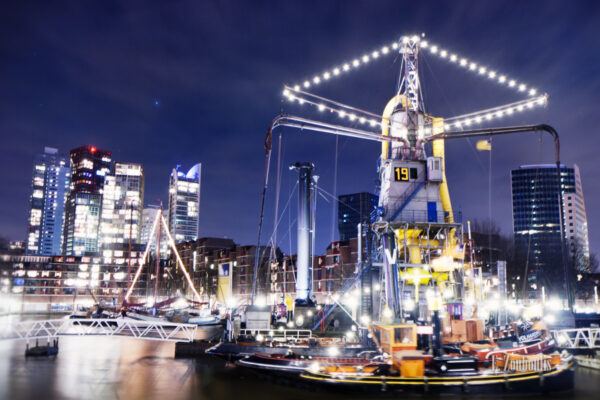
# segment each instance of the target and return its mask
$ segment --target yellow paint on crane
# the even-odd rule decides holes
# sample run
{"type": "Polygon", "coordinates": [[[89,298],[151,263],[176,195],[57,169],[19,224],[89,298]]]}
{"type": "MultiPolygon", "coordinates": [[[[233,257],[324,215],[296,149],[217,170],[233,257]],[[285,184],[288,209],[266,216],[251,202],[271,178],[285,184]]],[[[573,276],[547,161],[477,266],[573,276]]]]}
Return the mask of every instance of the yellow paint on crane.
{"type": "MultiPolygon", "coordinates": [[[[412,246],[410,247],[409,248],[409,259],[411,264],[421,264],[422,262],[422,255],[421,248],[417,246],[412,246]]],[[[415,243],[411,243],[409,244],[413,244],[415,243]]]]}
{"type": "MultiPolygon", "coordinates": [[[[440,186],[440,195],[441,201],[445,214],[445,222],[450,223],[454,223],[454,220],[451,202],[445,172],[445,143],[444,139],[437,139],[432,142],[433,152],[433,157],[441,157],[442,177],[442,182],[440,186]]],[[[432,118],[432,131],[433,135],[443,133],[444,131],[444,122],[443,118],[432,118]]]]}
{"type": "Polygon", "coordinates": [[[405,270],[400,272],[401,279],[402,279],[407,283],[413,285],[428,285],[432,278],[437,282],[448,281],[449,277],[448,273],[443,273],[435,272],[429,273],[424,269],[416,267],[410,267],[405,270]]]}

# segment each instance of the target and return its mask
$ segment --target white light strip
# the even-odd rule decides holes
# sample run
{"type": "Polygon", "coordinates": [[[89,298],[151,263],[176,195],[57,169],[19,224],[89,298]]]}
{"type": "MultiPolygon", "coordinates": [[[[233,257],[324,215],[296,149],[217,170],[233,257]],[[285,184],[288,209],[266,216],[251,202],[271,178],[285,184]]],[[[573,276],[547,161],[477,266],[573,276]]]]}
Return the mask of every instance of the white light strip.
{"type": "MultiPolygon", "coordinates": [[[[296,91],[292,88],[286,87],[283,93],[286,98],[293,103],[296,99],[301,104],[305,103],[314,106],[321,112],[328,111],[343,119],[347,118],[351,122],[357,122],[363,124],[368,124],[372,127],[381,127],[386,126],[391,129],[391,124],[382,124],[383,117],[379,115],[352,107],[338,102],[303,91],[296,91]],[[296,93],[322,100],[318,102],[301,96],[296,93]],[[344,108],[352,110],[357,112],[346,111],[344,108]],[[330,103],[338,107],[338,108],[331,106],[330,103]]],[[[444,118],[444,128],[447,132],[453,128],[462,129],[466,127],[506,116],[512,115],[516,112],[521,112],[532,108],[536,106],[545,106],[547,103],[547,94],[533,98],[531,98],[516,102],[459,116],[444,118]]],[[[428,136],[432,134],[431,123],[427,123],[423,129],[422,135],[428,136]]]]}
{"type": "Polygon", "coordinates": [[[161,214],[160,209],[153,223],[147,246],[142,259],[140,260],[140,264],[137,270],[133,280],[130,285],[127,292],[125,297],[125,301],[128,301],[132,291],[138,279],[142,269],[144,265],[151,246],[159,219],[159,214],[161,214]]]}
{"type": "Polygon", "coordinates": [[[364,124],[368,124],[373,127],[376,126],[382,126],[381,117],[379,115],[362,110],[327,99],[304,92],[306,95],[320,98],[324,102],[317,102],[292,93],[291,89],[284,89],[284,95],[290,102],[296,100],[301,104],[306,103],[316,107],[320,112],[327,111],[335,114],[339,117],[343,119],[347,117],[349,121],[353,122],[355,121],[364,124]],[[340,108],[336,108],[329,105],[326,103],[331,103],[335,104],[340,108]],[[346,108],[357,112],[348,111],[341,108],[346,108]]]}
{"type": "MultiPolygon", "coordinates": [[[[400,40],[405,43],[409,41],[418,42],[421,49],[426,49],[432,54],[436,55],[478,75],[495,81],[500,84],[505,85],[529,96],[536,96],[537,90],[529,85],[525,84],[481,64],[460,56],[443,48],[438,45],[432,44],[416,35],[410,36],[403,36],[400,40]]],[[[387,45],[342,64],[304,81],[293,86],[294,90],[307,89],[314,85],[318,85],[345,72],[356,69],[379,57],[394,53],[399,49],[399,41],[395,41],[391,45],[387,45]]]]}
{"type": "Polygon", "coordinates": [[[448,50],[444,49],[437,45],[421,42],[421,48],[429,50],[429,53],[436,55],[455,64],[480,76],[483,76],[495,81],[500,84],[506,85],[511,88],[513,88],[520,92],[526,93],[530,96],[534,96],[538,93],[536,89],[496,71],[488,67],[452,53],[448,50]]]}
{"type": "Polygon", "coordinates": [[[178,253],[176,248],[175,243],[167,227],[167,224],[161,212],[160,216],[164,226],[165,226],[165,231],[167,234],[169,241],[169,243],[175,255],[179,265],[189,285],[193,292],[197,297],[199,302],[202,299],[194,287],[193,281],[191,279],[178,253]]]}
{"type": "Polygon", "coordinates": [[[540,96],[534,97],[519,101],[487,109],[477,111],[457,116],[452,117],[444,118],[444,122],[457,120],[459,119],[472,118],[478,116],[484,116],[485,114],[512,109],[522,111],[526,108],[531,108],[535,105],[547,105],[547,97],[549,97],[545,94],[540,96]]]}
{"type": "Polygon", "coordinates": [[[332,78],[338,77],[342,74],[358,68],[363,65],[367,64],[371,61],[387,55],[395,53],[399,47],[398,42],[393,42],[392,44],[383,46],[369,53],[366,53],[360,57],[357,57],[352,60],[339,65],[314,76],[313,78],[304,80],[301,84],[299,83],[292,86],[298,91],[301,87],[306,89],[324,82],[332,78]]]}
{"type": "Polygon", "coordinates": [[[479,112],[467,114],[463,116],[452,117],[444,120],[444,129],[447,131],[451,129],[461,129],[467,127],[507,116],[511,116],[517,112],[522,112],[533,108],[536,106],[546,106],[547,102],[547,95],[536,97],[514,103],[479,112]]]}

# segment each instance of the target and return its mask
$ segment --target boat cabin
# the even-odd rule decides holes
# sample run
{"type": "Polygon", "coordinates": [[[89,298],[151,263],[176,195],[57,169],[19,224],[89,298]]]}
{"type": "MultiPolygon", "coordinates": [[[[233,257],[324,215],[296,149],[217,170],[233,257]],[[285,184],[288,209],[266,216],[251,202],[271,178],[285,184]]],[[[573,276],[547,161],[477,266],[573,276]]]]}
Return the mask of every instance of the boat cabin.
{"type": "Polygon", "coordinates": [[[396,352],[406,350],[417,350],[417,325],[411,324],[372,324],[372,333],[376,342],[380,347],[382,351],[391,355],[396,352]]]}

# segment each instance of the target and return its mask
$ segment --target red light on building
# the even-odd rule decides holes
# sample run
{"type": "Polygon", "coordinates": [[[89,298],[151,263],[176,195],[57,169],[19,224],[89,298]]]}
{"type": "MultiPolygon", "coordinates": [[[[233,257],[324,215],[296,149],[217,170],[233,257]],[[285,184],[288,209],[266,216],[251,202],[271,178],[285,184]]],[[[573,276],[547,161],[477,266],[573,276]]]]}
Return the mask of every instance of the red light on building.
{"type": "Polygon", "coordinates": [[[96,150],[96,148],[95,147],[91,147],[90,150],[93,154],[96,150]]]}

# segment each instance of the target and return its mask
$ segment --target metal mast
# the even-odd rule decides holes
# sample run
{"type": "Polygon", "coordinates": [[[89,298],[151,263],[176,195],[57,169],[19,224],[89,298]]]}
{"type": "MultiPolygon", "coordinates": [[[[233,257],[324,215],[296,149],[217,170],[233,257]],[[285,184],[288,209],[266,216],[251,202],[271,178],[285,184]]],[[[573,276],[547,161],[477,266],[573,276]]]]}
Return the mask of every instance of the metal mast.
{"type": "Polygon", "coordinates": [[[312,171],[314,167],[313,163],[303,162],[298,162],[291,165],[289,169],[296,169],[298,172],[298,213],[297,236],[297,265],[296,302],[305,304],[310,302],[310,275],[309,270],[311,265],[312,253],[312,243],[311,239],[312,225],[311,211],[312,189],[312,171]]]}
{"type": "Polygon", "coordinates": [[[421,92],[418,65],[418,59],[420,47],[420,38],[417,36],[410,37],[406,36],[402,38],[402,42],[399,48],[399,52],[402,56],[402,79],[398,89],[398,94],[404,95],[408,101],[405,106],[406,120],[407,136],[411,149],[414,149],[417,143],[417,134],[419,126],[418,112],[423,110],[420,93],[421,92]]]}

